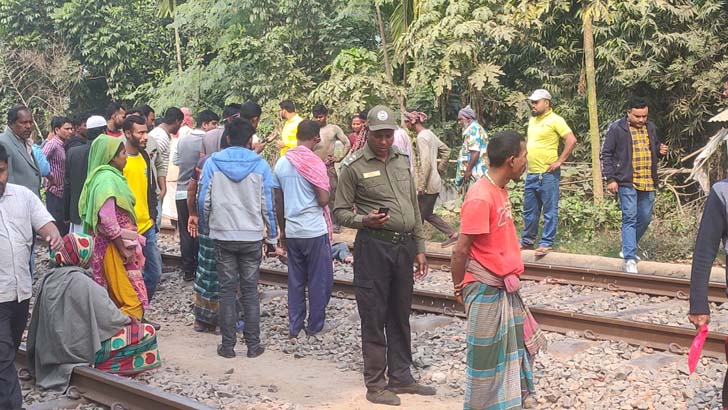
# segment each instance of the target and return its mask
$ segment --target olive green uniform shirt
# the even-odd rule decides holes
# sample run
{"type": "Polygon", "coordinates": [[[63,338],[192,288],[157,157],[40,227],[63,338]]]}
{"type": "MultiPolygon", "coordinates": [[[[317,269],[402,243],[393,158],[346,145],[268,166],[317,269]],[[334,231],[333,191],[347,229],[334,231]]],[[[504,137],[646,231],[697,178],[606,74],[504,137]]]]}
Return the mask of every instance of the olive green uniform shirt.
{"type": "Polygon", "coordinates": [[[357,229],[365,228],[362,222],[364,216],[373,210],[383,207],[390,207],[389,218],[383,229],[403,233],[413,233],[417,244],[418,253],[425,253],[425,242],[417,199],[416,187],[410,171],[409,157],[393,146],[386,161],[379,160],[368,145],[343,161],[340,171],[334,210],[334,215],[338,223],[344,226],[357,229]]]}

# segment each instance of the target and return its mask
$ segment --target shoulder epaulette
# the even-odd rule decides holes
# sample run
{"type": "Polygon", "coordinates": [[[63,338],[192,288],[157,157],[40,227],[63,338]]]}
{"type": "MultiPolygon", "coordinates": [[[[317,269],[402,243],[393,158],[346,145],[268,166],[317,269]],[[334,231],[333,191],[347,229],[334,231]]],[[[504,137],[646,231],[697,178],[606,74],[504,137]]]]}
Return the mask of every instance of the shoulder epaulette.
{"type": "Polygon", "coordinates": [[[363,150],[360,150],[345,158],[342,162],[343,165],[348,167],[349,166],[363,156],[363,150]]]}

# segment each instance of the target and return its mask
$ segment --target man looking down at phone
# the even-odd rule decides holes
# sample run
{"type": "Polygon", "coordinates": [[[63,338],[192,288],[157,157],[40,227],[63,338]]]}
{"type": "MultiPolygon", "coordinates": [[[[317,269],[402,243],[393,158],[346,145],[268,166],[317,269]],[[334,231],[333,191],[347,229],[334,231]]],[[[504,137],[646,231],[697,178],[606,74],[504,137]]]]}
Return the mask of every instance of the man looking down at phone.
{"type": "Polygon", "coordinates": [[[273,205],[273,178],[268,162],[251,150],[251,138],[255,130],[249,121],[239,118],[234,118],[226,124],[228,148],[211,155],[204,165],[202,172],[199,197],[202,203],[204,222],[200,224],[214,243],[220,292],[219,311],[219,323],[222,341],[217,350],[218,355],[227,358],[235,357],[237,311],[236,304],[236,291],[240,290],[245,321],[244,337],[247,348],[247,358],[259,357],[265,350],[260,341],[260,305],[258,287],[262,254],[261,249],[264,236],[269,254],[275,253],[278,236],[273,205]]]}
{"type": "Polygon", "coordinates": [[[354,280],[356,300],[361,322],[365,385],[367,389],[366,397],[370,402],[395,406],[400,404],[399,394],[435,395],[436,389],[416,383],[410,372],[412,362],[410,329],[409,320],[414,279],[424,279],[428,268],[425,256],[425,242],[417,199],[416,187],[411,174],[408,156],[392,146],[397,125],[394,113],[387,107],[380,105],[369,110],[367,118],[370,131],[364,147],[343,161],[340,172],[338,191],[335,201],[334,214],[339,224],[358,230],[354,251],[354,280]]]}

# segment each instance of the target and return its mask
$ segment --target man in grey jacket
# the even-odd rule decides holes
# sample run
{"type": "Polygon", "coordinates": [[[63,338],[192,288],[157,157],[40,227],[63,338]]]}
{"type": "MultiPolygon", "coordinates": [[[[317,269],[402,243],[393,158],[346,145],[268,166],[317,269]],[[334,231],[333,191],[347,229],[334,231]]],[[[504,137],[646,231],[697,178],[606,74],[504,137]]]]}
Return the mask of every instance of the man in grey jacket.
{"type": "Polygon", "coordinates": [[[27,188],[40,198],[41,174],[37,163],[32,153],[32,144],[31,137],[33,129],[33,121],[31,112],[27,107],[20,105],[16,105],[9,110],[7,116],[7,126],[4,132],[0,136],[0,142],[5,148],[8,155],[8,161],[9,183],[23,186],[27,188]]]}
{"type": "Polygon", "coordinates": [[[251,137],[256,131],[249,121],[237,117],[226,123],[225,127],[229,148],[213,154],[205,163],[201,176],[199,200],[202,201],[203,219],[200,224],[215,244],[220,293],[219,320],[222,341],[217,350],[218,355],[227,358],[235,357],[237,311],[236,306],[236,290],[240,290],[245,321],[244,336],[247,347],[247,358],[259,357],[265,351],[260,341],[260,308],[258,285],[264,235],[268,254],[283,253],[276,245],[278,238],[272,191],[273,179],[270,167],[266,161],[251,150],[251,137]]]}

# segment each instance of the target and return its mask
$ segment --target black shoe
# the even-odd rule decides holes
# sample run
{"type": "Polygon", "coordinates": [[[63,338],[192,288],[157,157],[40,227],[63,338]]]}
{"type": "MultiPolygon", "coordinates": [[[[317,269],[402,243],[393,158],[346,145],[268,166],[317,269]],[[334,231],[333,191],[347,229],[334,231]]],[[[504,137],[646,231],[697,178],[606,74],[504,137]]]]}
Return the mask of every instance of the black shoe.
{"type": "Polygon", "coordinates": [[[226,348],[221,344],[219,344],[217,350],[217,354],[222,357],[227,358],[235,358],[236,356],[234,349],[230,348],[226,348]]]}
{"type": "Polygon", "coordinates": [[[397,394],[412,394],[428,396],[433,396],[436,394],[436,390],[434,387],[422,385],[416,382],[410,385],[401,387],[389,386],[388,389],[397,394]]]}
{"type": "Polygon", "coordinates": [[[184,272],[183,277],[183,281],[188,282],[194,281],[196,279],[196,275],[195,272],[184,272]]]}
{"type": "Polygon", "coordinates": [[[372,403],[385,405],[396,406],[400,406],[401,402],[398,396],[393,392],[387,389],[376,391],[367,391],[366,395],[366,399],[372,403]]]}
{"type": "Polygon", "coordinates": [[[248,358],[255,358],[263,354],[265,350],[264,346],[259,344],[255,347],[251,348],[248,348],[247,355],[248,358]]]}
{"type": "Polygon", "coordinates": [[[142,318],[142,323],[151,325],[156,331],[160,330],[161,329],[161,325],[155,322],[150,321],[145,318],[142,318]]]}

